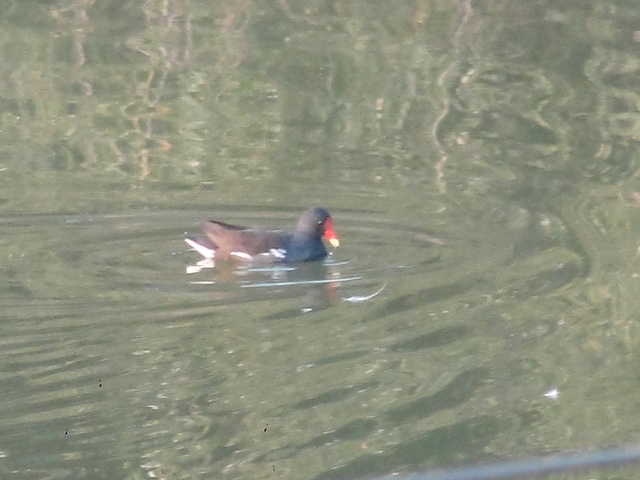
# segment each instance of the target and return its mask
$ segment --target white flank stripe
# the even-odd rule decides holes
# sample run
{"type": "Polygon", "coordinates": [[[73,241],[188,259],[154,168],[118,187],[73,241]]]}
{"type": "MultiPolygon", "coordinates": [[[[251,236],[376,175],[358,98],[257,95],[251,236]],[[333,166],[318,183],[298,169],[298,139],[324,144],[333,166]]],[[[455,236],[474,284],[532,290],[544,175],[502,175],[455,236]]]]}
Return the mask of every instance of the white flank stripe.
{"type": "Polygon", "coordinates": [[[230,255],[246,260],[252,260],[253,257],[250,255],[244,252],[238,251],[232,251],[234,252],[230,252],[230,255]]]}
{"type": "Polygon", "coordinates": [[[285,258],[286,254],[286,250],[284,249],[270,249],[270,254],[276,258],[283,259],[285,258]]]}

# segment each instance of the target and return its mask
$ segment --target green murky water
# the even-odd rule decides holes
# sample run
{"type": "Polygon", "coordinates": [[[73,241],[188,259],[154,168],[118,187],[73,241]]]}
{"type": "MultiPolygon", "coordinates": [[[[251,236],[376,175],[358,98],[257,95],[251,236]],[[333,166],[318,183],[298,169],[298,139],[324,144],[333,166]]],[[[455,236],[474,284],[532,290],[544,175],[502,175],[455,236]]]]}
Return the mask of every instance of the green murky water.
{"type": "Polygon", "coordinates": [[[637,443],[638,287],[638,31],[640,7],[625,1],[495,3],[426,1],[370,2],[154,2],[69,0],[54,2],[10,2],[0,10],[3,62],[0,72],[0,435],[0,476],[15,478],[254,478],[353,479],[637,443]],[[183,242],[205,217],[265,227],[289,227],[310,204],[330,209],[342,244],[325,263],[284,268],[221,268],[186,274],[198,257],[183,242]]]}

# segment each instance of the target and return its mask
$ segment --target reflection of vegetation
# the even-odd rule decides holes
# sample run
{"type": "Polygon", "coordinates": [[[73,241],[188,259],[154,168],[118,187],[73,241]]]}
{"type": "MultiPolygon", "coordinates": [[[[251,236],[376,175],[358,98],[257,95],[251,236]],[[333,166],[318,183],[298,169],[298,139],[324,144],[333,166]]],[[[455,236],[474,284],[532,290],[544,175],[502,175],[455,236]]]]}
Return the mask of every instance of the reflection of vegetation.
{"type": "Polygon", "coordinates": [[[203,3],[174,0],[155,2],[72,0],[46,10],[15,2],[3,25],[4,81],[0,86],[0,122],[5,158],[30,158],[29,168],[115,170],[132,176],[194,180],[259,175],[287,175],[301,153],[319,160],[304,164],[305,169],[321,168],[322,163],[337,162],[335,153],[376,178],[390,170],[407,179],[439,177],[441,189],[446,187],[446,165],[504,179],[487,159],[503,158],[516,170],[524,166],[554,171],[580,171],[585,177],[615,180],[616,175],[632,174],[637,168],[629,159],[637,153],[636,55],[610,47],[590,48],[590,42],[601,37],[610,43],[622,39],[597,10],[545,10],[535,4],[479,6],[472,2],[430,2],[419,0],[391,7],[387,2],[367,3],[311,1],[300,4],[283,0],[269,5],[252,1],[203,3]],[[558,45],[570,45],[569,50],[558,57],[558,45]],[[23,18],[39,28],[30,29],[23,18]]]}
{"type": "Polygon", "coordinates": [[[33,159],[32,168],[114,170],[142,177],[196,179],[288,171],[282,159],[328,148],[342,153],[357,152],[352,161],[367,155],[382,168],[403,167],[413,171],[422,163],[432,108],[427,108],[425,88],[433,54],[424,51],[424,42],[445,46],[436,36],[442,29],[423,29],[431,11],[423,0],[404,10],[386,9],[384,21],[360,16],[349,2],[336,2],[328,9],[320,2],[310,2],[302,9],[294,3],[282,2],[265,9],[265,5],[248,1],[209,5],[176,0],[164,2],[96,2],[92,0],[78,0],[65,5],[36,11],[33,20],[42,30],[30,30],[11,20],[23,15],[9,16],[6,26],[12,30],[4,39],[4,49],[15,47],[30,53],[23,58],[8,58],[2,117],[4,147],[33,159]]]}
{"type": "MultiPolygon", "coordinates": [[[[354,187],[364,203],[373,198],[367,184],[395,177],[387,192],[391,211],[412,222],[450,230],[442,252],[428,257],[421,269],[412,263],[425,247],[416,234],[411,245],[370,238],[371,271],[394,275],[394,284],[364,314],[349,311],[342,335],[354,335],[348,351],[326,349],[336,335],[333,323],[287,325],[296,332],[274,356],[269,345],[283,340],[274,327],[272,338],[254,351],[233,355],[263,333],[248,322],[241,337],[186,338],[185,343],[198,344],[206,354],[185,357],[165,330],[150,321],[140,349],[150,340],[161,341],[162,360],[148,360],[158,376],[139,389],[138,405],[161,384],[169,413],[148,422],[158,446],[148,456],[167,463],[175,477],[205,465],[213,479],[224,468],[237,476],[254,477],[272,457],[308,477],[340,465],[350,476],[476,458],[479,454],[515,455],[625,441],[635,435],[635,392],[620,392],[621,383],[636,388],[624,366],[634,366],[639,351],[634,288],[638,270],[637,234],[631,207],[640,204],[635,185],[640,135],[637,13],[620,2],[61,0],[57,2],[13,2],[2,18],[0,64],[0,178],[7,183],[25,173],[30,205],[50,205],[62,182],[52,188],[48,173],[89,171],[75,180],[82,193],[93,192],[95,177],[104,172],[122,177],[164,180],[159,192],[206,182],[280,178],[273,191],[293,178],[310,181],[286,186],[305,192],[320,176],[354,187]],[[399,185],[428,185],[441,194],[441,210],[410,188],[409,208],[397,201],[399,185]],[[216,368],[226,379],[199,386],[195,402],[191,374],[199,369],[209,378],[211,358],[220,363],[216,368]],[[574,392],[556,405],[540,395],[558,381],[574,392]],[[306,465],[309,457],[295,453],[332,442],[322,453],[324,464],[306,465]],[[290,363],[293,349],[299,366],[317,360],[305,386],[290,363]],[[269,428],[270,442],[256,441],[269,414],[283,421],[269,428]],[[178,446],[184,458],[172,458],[167,445],[178,446]],[[217,404],[221,383],[230,406],[217,404]],[[259,400],[245,399],[246,392],[266,392],[259,400]],[[304,386],[307,400],[293,402],[304,386]],[[335,422],[337,409],[350,419],[335,422]],[[360,418],[365,403],[372,417],[360,418]]],[[[27,300],[53,290],[61,298],[68,294],[64,280],[81,273],[97,283],[133,278],[129,260],[121,259],[119,250],[69,274],[74,258],[86,251],[74,244],[59,257],[49,230],[30,229],[16,244],[7,246],[7,295],[27,300]],[[44,261],[25,274],[23,255],[44,261]]],[[[117,196],[130,182],[112,182],[95,190],[94,199],[57,200],[56,211],[86,212],[102,197],[114,197],[131,208],[147,208],[150,189],[117,196]]],[[[140,265],[130,304],[160,267],[140,265]]],[[[247,319],[258,315],[249,303],[220,308],[221,325],[245,307],[247,319]]],[[[266,330],[283,316],[281,307],[269,318],[264,305],[278,305],[270,298],[257,308],[266,330]]],[[[189,306],[151,309],[180,316],[189,306]]],[[[396,228],[392,223],[371,225],[367,232],[396,228]]],[[[117,210],[115,198],[108,198],[107,211],[117,210]]],[[[5,189],[0,202],[14,208],[5,189]]],[[[91,241],[85,256],[99,250],[91,241]]]]}

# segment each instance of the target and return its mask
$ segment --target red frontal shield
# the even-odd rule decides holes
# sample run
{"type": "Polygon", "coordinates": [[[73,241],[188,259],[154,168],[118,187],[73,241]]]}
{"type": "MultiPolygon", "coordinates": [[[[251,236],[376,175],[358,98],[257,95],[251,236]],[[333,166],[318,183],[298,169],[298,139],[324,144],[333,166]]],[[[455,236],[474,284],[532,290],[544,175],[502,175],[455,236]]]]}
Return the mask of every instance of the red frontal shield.
{"type": "Polygon", "coordinates": [[[339,247],[339,240],[335,231],[333,227],[333,222],[331,218],[329,218],[325,221],[324,228],[324,233],[323,235],[329,242],[333,247],[339,247]]]}

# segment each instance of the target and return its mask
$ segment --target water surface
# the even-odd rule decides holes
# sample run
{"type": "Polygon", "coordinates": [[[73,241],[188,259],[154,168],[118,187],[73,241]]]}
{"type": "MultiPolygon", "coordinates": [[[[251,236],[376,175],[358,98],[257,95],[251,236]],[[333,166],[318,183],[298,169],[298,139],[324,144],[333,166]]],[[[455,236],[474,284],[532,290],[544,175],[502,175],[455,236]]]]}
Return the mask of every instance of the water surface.
{"type": "Polygon", "coordinates": [[[0,383],[0,472],[6,478],[263,478],[354,479],[637,443],[638,237],[637,30],[640,8],[626,2],[530,2],[506,5],[474,2],[307,2],[304,8],[292,2],[213,4],[175,1],[144,5],[122,2],[63,1],[34,4],[12,1],[2,13],[0,41],[7,53],[0,75],[0,256],[0,383]],[[284,268],[224,267],[186,274],[198,257],[183,241],[206,217],[271,228],[289,228],[311,204],[329,208],[342,243],[325,262],[284,268]]]}

